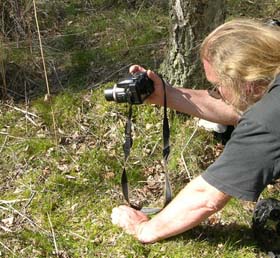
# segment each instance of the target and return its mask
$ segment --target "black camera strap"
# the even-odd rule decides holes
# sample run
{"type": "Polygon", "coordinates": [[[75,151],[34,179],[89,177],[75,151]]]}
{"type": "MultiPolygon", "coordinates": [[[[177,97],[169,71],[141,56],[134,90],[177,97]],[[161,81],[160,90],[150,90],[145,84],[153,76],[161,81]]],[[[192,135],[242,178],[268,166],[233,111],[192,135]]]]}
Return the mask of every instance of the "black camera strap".
{"type": "Polygon", "coordinates": [[[170,152],[170,143],[169,145],[170,132],[168,119],[167,112],[167,107],[166,86],[164,81],[161,76],[163,86],[164,96],[164,106],[163,129],[163,166],[165,177],[165,199],[164,203],[163,208],[157,208],[139,207],[131,203],[129,199],[128,182],[126,170],[126,164],[130,154],[130,150],[132,146],[133,142],[132,137],[132,103],[129,104],[129,109],[127,121],[125,127],[125,141],[123,147],[125,158],[124,166],[122,174],[121,181],[123,195],[125,199],[131,207],[135,209],[140,210],[146,214],[153,214],[157,213],[163,209],[172,199],[172,194],[171,187],[168,174],[168,159],[170,152]]]}

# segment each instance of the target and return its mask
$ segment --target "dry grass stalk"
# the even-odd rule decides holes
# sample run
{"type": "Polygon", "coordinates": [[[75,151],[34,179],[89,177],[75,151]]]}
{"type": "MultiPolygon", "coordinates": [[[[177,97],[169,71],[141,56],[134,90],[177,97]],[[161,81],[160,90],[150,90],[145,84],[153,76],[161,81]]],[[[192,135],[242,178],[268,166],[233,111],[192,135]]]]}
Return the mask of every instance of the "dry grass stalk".
{"type": "MultiPolygon", "coordinates": [[[[49,86],[47,73],[45,61],[44,54],[41,37],[39,24],[37,14],[36,2],[37,1],[33,0],[34,14],[37,29],[38,37],[40,48],[41,55],[44,72],[45,80],[47,91],[48,100],[51,100],[50,96],[51,96],[50,92],[50,88],[49,86]]],[[[58,144],[58,141],[56,129],[56,124],[53,107],[51,105],[52,118],[53,122],[53,126],[55,138],[56,144],[58,144]]]]}
{"type": "Polygon", "coordinates": [[[17,257],[17,255],[7,246],[2,242],[0,240],[0,245],[2,246],[7,250],[15,257],[17,257]]]}
{"type": "Polygon", "coordinates": [[[49,215],[47,212],[48,219],[52,234],[53,241],[55,249],[55,254],[56,252],[57,257],[59,257],[59,251],[58,251],[56,239],[55,234],[51,220],[49,215]]]}
{"type": "Polygon", "coordinates": [[[198,125],[197,124],[192,134],[183,148],[181,154],[181,159],[182,161],[188,176],[188,177],[190,181],[193,179],[193,175],[192,177],[187,166],[184,158],[184,153],[187,147],[191,141],[195,134],[198,129],[198,125]]]}

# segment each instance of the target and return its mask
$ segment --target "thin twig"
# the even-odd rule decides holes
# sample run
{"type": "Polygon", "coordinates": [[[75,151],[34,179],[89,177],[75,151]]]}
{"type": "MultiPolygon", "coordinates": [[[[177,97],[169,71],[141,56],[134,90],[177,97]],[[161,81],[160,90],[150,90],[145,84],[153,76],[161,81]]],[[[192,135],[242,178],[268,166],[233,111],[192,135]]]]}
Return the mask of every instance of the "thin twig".
{"type": "Polygon", "coordinates": [[[9,204],[5,204],[16,213],[25,219],[29,222],[30,222],[30,224],[36,227],[37,227],[37,224],[32,220],[24,214],[19,211],[10,205],[9,204]]]}
{"type": "Polygon", "coordinates": [[[137,12],[136,17],[138,16],[143,6],[144,6],[145,0],[143,0],[137,12]]]}
{"type": "MultiPolygon", "coordinates": [[[[24,82],[24,87],[25,103],[25,110],[27,113],[28,106],[27,95],[26,80],[24,82]]],[[[29,117],[25,116],[26,120],[25,121],[26,135],[28,132],[28,125],[27,120],[29,120],[29,117]]],[[[31,118],[31,123],[33,122],[35,123],[31,118]]]]}
{"type": "Polygon", "coordinates": [[[89,239],[86,238],[72,231],[69,231],[70,234],[74,236],[76,236],[84,240],[88,241],[89,239]]]}
{"type": "Polygon", "coordinates": [[[109,79],[115,75],[116,74],[125,69],[126,69],[132,65],[132,63],[131,63],[127,65],[112,73],[103,80],[95,84],[90,85],[88,88],[89,89],[94,89],[92,88],[96,89],[97,88],[104,83],[109,79]]]}
{"type": "MultiPolygon", "coordinates": [[[[24,114],[25,114],[26,121],[27,120],[29,120],[33,125],[38,126],[35,122],[30,116],[32,116],[38,118],[38,116],[32,113],[27,111],[27,110],[23,110],[15,106],[12,106],[8,104],[4,104],[4,105],[14,109],[24,114]]],[[[27,109],[27,105],[26,108],[27,109]]]]}
{"type": "Polygon", "coordinates": [[[44,72],[45,79],[47,90],[47,94],[50,95],[50,90],[48,80],[47,72],[45,62],[43,49],[42,44],[39,25],[37,14],[36,2],[37,1],[33,0],[34,12],[34,13],[36,24],[37,29],[38,37],[40,48],[41,55],[42,61],[44,72]]]}
{"type": "MultiPolygon", "coordinates": [[[[0,72],[2,79],[3,85],[2,92],[2,96],[5,97],[7,96],[7,90],[8,86],[7,88],[6,73],[5,60],[5,56],[3,57],[1,57],[0,62],[0,72]]],[[[2,47],[2,43],[0,41],[0,48],[2,47]]]]}
{"type": "MultiPolygon", "coordinates": [[[[79,32],[75,33],[63,34],[51,36],[44,37],[44,39],[49,41],[51,40],[55,40],[62,37],[75,36],[79,36],[86,33],[87,31],[86,30],[79,32]]],[[[2,43],[3,48],[4,47],[7,48],[7,47],[11,49],[13,48],[17,48],[18,49],[19,47],[15,45],[15,43],[11,41],[12,42],[8,42],[2,43]]],[[[28,40],[22,39],[24,40],[20,40],[17,42],[21,45],[21,49],[24,48],[28,48],[31,46],[26,47],[24,47],[24,46],[27,41],[28,40]]],[[[38,45],[34,42],[32,42],[33,45],[32,46],[36,46],[38,45]]]]}
{"type": "Polygon", "coordinates": [[[58,258],[59,256],[59,254],[56,241],[55,235],[53,227],[49,214],[47,213],[49,224],[50,225],[53,239],[53,244],[54,242],[55,251],[58,258]]]}
{"type": "Polygon", "coordinates": [[[37,192],[32,192],[31,196],[27,203],[24,207],[25,210],[30,204],[34,198],[36,193],[37,192]]]}
{"type": "Polygon", "coordinates": [[[55,62],[51,62],[51,64],[53,68],[54,73],[59,84],[62,89],[64,89],[64,88],[60,80],[54,63],[55,62]]]}
{"type": "MultiPolygon", "coordinates": [[[[44,55],[42,43],[41,38],[40,29],[37,14],[36,2],[37,1],[33,0],[34,12],[35,19],[36,23],[37,30],[39,42],[41,55],[43,66],[45,79],[47,91],[47,98],[50,99],[51,93],[50,95],[50,90],[48,80],[47,72],[44,55]]],[[[55,136],[56,146],[58,143],[56,128],[56,123],[55,119],[53,106],[51,104],[51,109],[53,124],[54,134],[55,136]]]]}
{"type": "Polygon", "coordinates": [[[0,240],[0,244],[6,249],[10,252],[16,257],[18,256],[8,247],[2,242],[0,240]]]}
{"type": "Polygon", "coordinates": [[[2,152],[4,147],[6,144],[7,140],[9,136],[7,134],[4,140],[4,143],[2,145],[0,151],[0,155],[1,153],[2,152]]]}
{"type": "MultiPolygon", "coordinates": [[[[17,91],[10,90],[12,89],[7,89],[7,91],[11,93],[20,97],[24,97],[25,96],[21,94],[16,92],[17,91]]],[[[0,89],[3,89],[5,87],[1,86],[0,85],[0,89]]]]}
{"type": "Polygon", "coordinates": [[[38,125],[39,124],[35,124],[37,123],[26,114],[25,116],[26,120],[27,122],[27,120],[31,122],[33,125],[37,127],[38,125]]]}
{"type": "Polygon", "coordinates": [[[181,158],[183,162],[183,164],[185,168],[188,175],[190,181],[192,180],[192,176],[191,176],[185,161],[184,156],[184,152],[186,148],[194,136],[198,128],[198,127],[197,123],[196,126],[192,134],[187,142],[184,147],[181,153],[181,158]]]}
{"type": "Polygon", "coordinates": [[[22,114],[26,114],[37,118],[39,117],[35,114],[19,108],[18,107],[7,104],[3,104],[6,106],[14,109],[18,111],[24,113],[22,114]]]}
{"type": "MultiPolygon", "coordinates": [[[[6,232],[8,232],[12,233],[13,231],[10,229],[2,225],[0,225],[0,228],[6,232]]],[[[1,253],[0,252],[0,254],[1,254],[1,253]]]]}
{"type": "Polygon", "coordinates": [[[17,214],[24,218],[25,219],[33,226],[38,228],[44,232],[44,233],[48,235],[48,232],[35,223],[35,222],[24,214],[13,207],[11,205],[7,204],[5,205],[7,206],[17,214]]]}
{"type": "Polygon", "coordinates": [[[6,135],[10,138],[22,140],[30,139],[35,138],[37,137],[30,137],[26,138],[14,136],[11,135],[7,132],[1,132],[0,130],[0,135],[6,135]]]}
{"type": "Polygon", "coordinates": [[[62,145],[61,144],[62,149],[66,152],[74,163],[77,164],[77,162],[71,155],[67,149],[62,145]]]}
{"type": "Polygon", "coordinates": [[[23,202],[29,199],[17,199],[15,200],[0,200],[0,203],[3,204],[12,204],[20,202],[23,202]]]}
{"type": "Polygon", "coordinates": [[[156,149],[160,141],[161,140],[158,140],[153,147],[153,148],[149,155],[152,156],[156,149]]]}
{"type": "Polygon", "coordinates": [[[9,209],[0,205],[0,209],[7,211],[9,211],[9,209]]]}

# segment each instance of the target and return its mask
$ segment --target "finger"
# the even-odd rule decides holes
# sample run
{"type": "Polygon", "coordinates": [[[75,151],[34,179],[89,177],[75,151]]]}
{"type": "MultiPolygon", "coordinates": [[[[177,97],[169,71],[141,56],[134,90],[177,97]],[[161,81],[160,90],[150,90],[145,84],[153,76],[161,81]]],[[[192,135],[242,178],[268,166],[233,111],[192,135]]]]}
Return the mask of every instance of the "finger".
{"type": "Polygon", "coordinates": [[[111,218],[111,220],[113,224],[118,224],[120,210],[119,207],[116,207],[112,209],[111,218]]]}
{"type": "Polygon", "coordinates": [[[111,220],[112,224],[117,225],[118,223],[118,217],[112,214],[111,216],[111,220]]]}
{"type": "Polygon", "coordinates": [[[119,209],[119,207],[116,207],[112,209],[112,211],[111,215],[117,214],[119,209]]]}
{"type": "Polygon", "coordinates": [[[121,205],[116,208],[121,212],[124,211],[135,210],[129,206],[125,205],[121,205]]]}
{"type": "Polygon", "coordinates": [[[139,72],[145,72],[146,70],[142,67],[138,65],[133,65],[129,68],[129,72],[132,74],[139,72]]]}
{"type": "Polygon", "coordinates": [[[133,214],[142,213],[142,212],[135,209],[129,206],[125,205],[122,205],[118,207],[119,210],[118,211],[119,213],[126,214],[133,214]]]}
{"type": "Polygon", "coordinates": [[[113,208],[112,211],[111,215],[111,219],[113,224],[117,224],[120,218],[129,211],[130,207],[129,207],[125,205],[121,205],[121,206],[113,208]]]}
{"type": "Polygon", "coordinates": [[[114,207],[114,209],[113,207],[112,212],[117,211],[128,208],[129,210],[130,208],[130,207],[126,205],[121,205],[117,207],[114,207]]]}
{"type": "Polygon", "coordinates": [[[148,77],[155,83],[153,84],[161,84],[162,82],[160,77],[154,72],[150,70],[148,70],[147,73],[148,77]]]}
{"type": "Polygon", "coordinates": [[[115,215],[112,213],[111,216],[111,220],[112,224],[116,225],[117,224],[117,220],[115,215]]]}

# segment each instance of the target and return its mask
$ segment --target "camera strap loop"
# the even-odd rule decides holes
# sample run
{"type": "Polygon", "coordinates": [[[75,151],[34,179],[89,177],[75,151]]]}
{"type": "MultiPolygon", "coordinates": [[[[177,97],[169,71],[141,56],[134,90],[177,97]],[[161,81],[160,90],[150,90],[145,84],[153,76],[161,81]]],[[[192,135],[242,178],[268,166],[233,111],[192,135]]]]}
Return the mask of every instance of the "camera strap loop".
{"type": "Polygon", "coordinates": [[[163,208],[152,208],[144,207],[142,208],[132,204],[129,199],[128,184],[126,169],[126,164],[129,156],[133,141],[132,140],[132,120],[131,122],[132,114],[132,103],[129,104],[129,109],[127,121],[125,127],[125,141],[123,145],[124,155],[125,153],[125,159],[124,166],[122,174],[121,181],[123,195],[125,199],[130,206],[135,209],[140,210],[146,214],[154,214],[160,212],[172,199],[172,194],[171,187],[168,174],[168,159],[170,152],[170,143],[169,145],[170,132],[168,119],[167,112],[167,106],[166,87],[165,83],[161,76],[160,76],[163,85],[164,97],[164,107],[163,130],[163,153],[162,151],[163,159],[163,165],[165,177],[165,200],[163,208]]]}
{"type": "Polygon", "coordinates": [[[128,186],[128,182],[126,170],[126,165],[128,158],[130,154],[130,150],[133,144],[132,133],[132,105],[130,102],[129,107],[128,115],[125,127],[125,141],[123,145],[123,148],[125,157],[125,161],[122,174],[121,181],[123,195],[125,199],[129,204],[132,208],[140,210],[138,209],[140,208],[130,203],[129,199],[128,186]]]}

